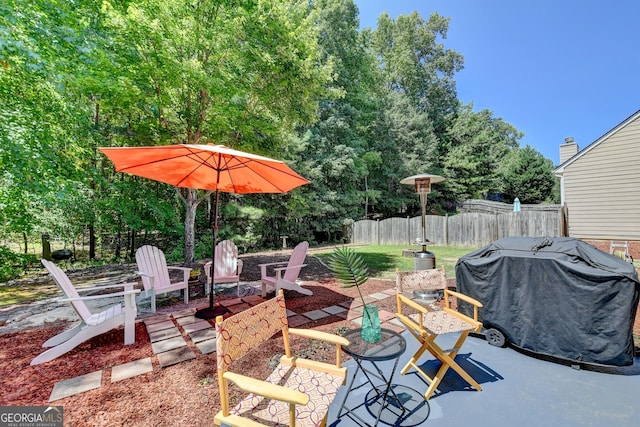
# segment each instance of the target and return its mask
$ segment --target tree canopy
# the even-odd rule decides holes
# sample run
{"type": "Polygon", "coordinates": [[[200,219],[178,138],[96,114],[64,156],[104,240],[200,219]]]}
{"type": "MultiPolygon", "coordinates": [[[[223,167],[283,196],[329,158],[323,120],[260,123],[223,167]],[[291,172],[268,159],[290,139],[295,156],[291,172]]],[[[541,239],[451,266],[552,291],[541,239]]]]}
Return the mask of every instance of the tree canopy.
{"type": "Polygon", "coordinates": [[[442,174],[447,181],[433,188],[429,208],[439,213],[453,212],[462,201],[500,192],[507,201],[517,196],[524,204],[549,200],[553,192],[552,163],[531,147],[518,147],[523,134],[488,110],[477,111],[457,99],[455,74],[464,67],[464,56],[446,43],[450,19],[434,13],[425,19],[416,12],[394,19],[382,13],[375,29],[359,29],[358,9],[352,0],[274,0],[206,1],[162,0],[94,1],[8,0],[0,5],[0,222],[4,235],[21,236],[25,242],[42,232],[73,246],[89,235],[90,258],[100,257],[99,248],[117,257],[131,256],[140,244],[152,240],[162,245],[173,258],[188,262],[211,253],[210,219],[212,202],[208,193],[194,189],[176,189],[153,181],[114,172],[111,163],[96,149],[101,146],[136,146],[184,143],[216,143],[284,160],[312,183],[284,195],[221,195],[220,237],[235,239],[243,250],[278,245],[283,234],[295,241],[340,241],[347,238],[348,224],[360,219],[419,213],[419,205],[412,188],[398,184],[402,178],[420,173],[442,174]]]}

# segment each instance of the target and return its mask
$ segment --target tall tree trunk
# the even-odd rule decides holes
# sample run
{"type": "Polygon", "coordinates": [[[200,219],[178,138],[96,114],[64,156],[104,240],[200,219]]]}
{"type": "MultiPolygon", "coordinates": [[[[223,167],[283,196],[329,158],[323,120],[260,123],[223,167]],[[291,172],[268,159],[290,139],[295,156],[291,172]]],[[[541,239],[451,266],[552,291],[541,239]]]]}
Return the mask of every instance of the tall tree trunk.
{"type": "Polygon", "coordinates": [[[188,188],[184,190],[185,196],[183,199],[186,207],[185,212],[185,234],[184,251],[185,263],[188,265],[194,263],[195,251],[195,222],[197,207],[200,202],[197,196],[197,190],[188,188]]]}

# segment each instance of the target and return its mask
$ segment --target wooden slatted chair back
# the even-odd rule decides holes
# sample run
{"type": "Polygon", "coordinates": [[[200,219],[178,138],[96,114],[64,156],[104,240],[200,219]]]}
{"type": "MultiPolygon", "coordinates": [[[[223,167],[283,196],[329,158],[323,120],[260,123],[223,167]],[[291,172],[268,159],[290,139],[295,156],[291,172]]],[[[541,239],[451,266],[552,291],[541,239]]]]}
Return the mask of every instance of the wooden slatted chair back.
{"type": "Polygon", "coordinates": [[[141,277],[144,289],[149,291],[152,287],[159,288],[169,286],[171,283],[166,261],[163,251],[156,247],[149,245],[145,245],[136,250],[136,262],[139,270],[149,275],[153,275],[153,278],[143,275],[141,277]]]}
{"type": "Polygon", "coordinates": [[[309,245],[307,241],[303,241],[296,246],[293,250],[289,260],[286,267],[296,267],[294,268],[287,268],[283,277],[284,280],[290,282],[295,282],[298,278],[308,250],[309,245]]]}
{"type": "MultiPolygon", "coordinates": [[[[52,262],[42,258],[41,262],[53,277],[55,282],[60,288],[67,298],[79,298],[80,296],[68,277],[65,272],[52,262]]],[[[87,322],[92,315],[84,302],[76,300],[71,302],[72,306],[83,321],[87,322]]]]}

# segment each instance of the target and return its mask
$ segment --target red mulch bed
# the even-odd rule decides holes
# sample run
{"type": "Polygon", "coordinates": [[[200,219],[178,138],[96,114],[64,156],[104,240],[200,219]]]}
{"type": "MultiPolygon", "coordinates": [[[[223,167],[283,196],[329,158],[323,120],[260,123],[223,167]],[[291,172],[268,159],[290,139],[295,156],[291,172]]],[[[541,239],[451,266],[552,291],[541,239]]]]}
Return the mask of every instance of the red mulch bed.
{"type": "MultiPolygon", "coordinates": [[[[63,405],[65,425],[84,426],[108,425],[165,426],[187,425],[192,426],[212,426],[214,414],[219,410],[219,404],[215,362],[215,354],[199,355],[196,359],[161,369],[153,357],[153,372],[144,374],[114,383],[110,382],[111,367],[144,358],[153,356],[147,332],[142,322],[136,323],[136,344],[123,346],[123,329],[115,330],[89,340],[68,353],[50,362],[30,367],[29,362],[42,351],[41,344],[70,324],[59,322],[17,333],[0,336],[0,376],[3,390],[0,399],[0,405],[48,405],[48,399],[56,382],[97,371],[103,371],[102,388],[52,402],[52,405],[63,405]]],[[[356,288],[347,289],[332,279],[319,282],[309,281],[304,284],[315,293],[309,297],[287,291],[285,297],[289,309],[300,313],[325,307],[358,297],[356,288]]],[[[276,335],[258,353],[242,360],[238,369],[250,375],[265,377],[270,370],[268,366],[271,358],[281,352],[282,339],[276,335]]],[[[335,347],[323,346],[301,338],[294,338],[291,343],[295,354],[310,353],[322,360],[335,360],[335,347]]],[[[333,316],[301,326],[337,333],[343,328],[354,326],[345,320],[333,316]]],[[[367,295],[395,287],[392,281],[372,280],[362,286],[367,295]]],[[[395,298],[389,298],[378,304],[381,309],[395,311],[395,298]]],[[[206,298],[190,302],[190,306],[201,307],[207,304],[206,298]]],[[[185,305],[175,305],[169,311],[182,309],[185,305]]]]}

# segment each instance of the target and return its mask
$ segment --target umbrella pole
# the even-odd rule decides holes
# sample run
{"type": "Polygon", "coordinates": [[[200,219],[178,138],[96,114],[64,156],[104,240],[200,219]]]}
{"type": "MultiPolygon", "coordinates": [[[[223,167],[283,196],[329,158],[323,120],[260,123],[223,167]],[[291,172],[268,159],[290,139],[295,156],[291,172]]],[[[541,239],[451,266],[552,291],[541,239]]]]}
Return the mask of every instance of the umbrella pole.
{"type": "Polygon", "coordinates": [[[195,317],[203,319],[210,319],[229,312],[227,308],[223,306],[214,307],[215,274],[215,250],[217,245],[218,231],[218,226],[217,222],[218,214],[218,205],[219,193],[216,188],[214,216],[212,231],[213,238],[212,241],[212,250],[211,279],[209,299],[209,307],[196,311],[195,317]]]}

